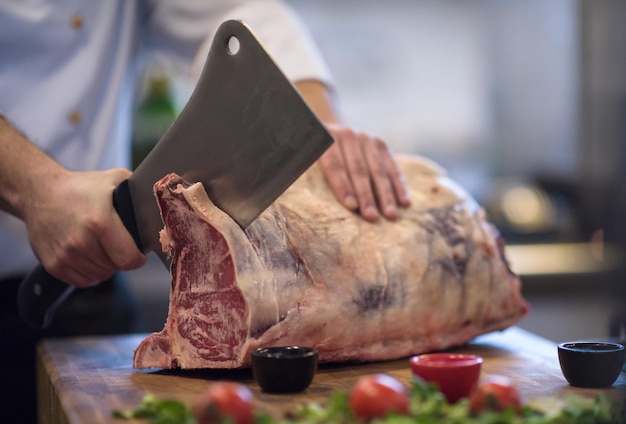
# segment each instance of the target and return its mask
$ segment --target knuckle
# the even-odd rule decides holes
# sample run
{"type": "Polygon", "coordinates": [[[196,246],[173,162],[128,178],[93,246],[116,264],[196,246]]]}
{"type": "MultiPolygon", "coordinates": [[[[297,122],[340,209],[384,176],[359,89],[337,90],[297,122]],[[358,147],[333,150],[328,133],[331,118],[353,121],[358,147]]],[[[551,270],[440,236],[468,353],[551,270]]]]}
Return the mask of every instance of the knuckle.
{"type": "Polygon", "coordinates": [[[362,161],[357,161],[354,165],[354,172],[357,176],[362,177],[368,176],[369,170],[366,163],[362,161]]]}
{"type": "Polygon", "coordinates": [[[84,215],[82,223],[87,230],[92,233],[98,235],[105,234],[106,228],[101,217],[98,215],[93,213],[89,213],[84,215]]]}
{"type": "Polygon", "coordinates": [[[330,156],[330,155],[326,157],[325,157],[323,162],[321,162],[322,166],[330,170],[337,170],[342,168],[343,166],[343,162],[341,161],[341,157],[338,155],[334,155],[330,156]]]}
{"type": "Polygon", "coordinates": [[[375,138],[374,140],[374,144],[376,148],[377,151],[384,154],[389,154],[390,150],[388,145],[386,142],[379,138],[375,138]]]}
{"type": "Polygon", "coordinates": [[[355,134],[355,131],[351,128],[345,126],[341,126],[337,131],[337,133],[344,137],[349,138],[353,138],[355,134]]]}
{"type": "Polygon", "coordinates": [[[337,125],[328,125],[327,128],[329,132],[333,137],[333,138],[341,140],[350,134],[350,130],[345,127],[337,125]]]}
{"type": "Polygon", "coordinates": [[[365,131],[360,130],[355,132],[356,137],[363,142],[368,142],[370,141],[370,137],[369,136],[365,131]]]}
{"type": "Polygon", "coordinates": [[[50,261],[49,265],[54,272],[61,273],[67,266],[67,265],[72,263],[73,254],[72,256],[71,252],[72,248],[68,245],[62,249],[56,251],[50,261]]]}
{"type": "Polygon", "coordinates": [[[59,257],[63,260],[68,263],[72,260],[75,255],[83,255],[89,250],[87,240],[81,234],[77,233],[69,234],[64,243],[63,247],[58,253],[59,257]]]}

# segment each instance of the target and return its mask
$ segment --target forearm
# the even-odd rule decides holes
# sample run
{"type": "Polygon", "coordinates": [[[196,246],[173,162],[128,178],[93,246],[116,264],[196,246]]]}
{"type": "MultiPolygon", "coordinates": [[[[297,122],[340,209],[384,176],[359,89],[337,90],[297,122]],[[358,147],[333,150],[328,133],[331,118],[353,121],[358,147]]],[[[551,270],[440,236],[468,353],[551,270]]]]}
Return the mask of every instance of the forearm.
{"type": "Polygon", "coordinates": [[[0,209],[23,219],[27,209],[37,204],[36,197],[38,192],[43,189],[42,185],[53,181],[66,171],[64,168],[42,151],[11,125],[4,117],[0,114],[0,182],[0,209]]]}
{"type": "Polygon", "coordinates": [[[319,81],[311,80],[302,80],[304,81],[299,81],[294,84],[299,93],[311,109],[324,124],[331,124],[341,122],[333,97],[333,94],[326,85],[319,81]]]}
{"type": "Polygon", "coordinates": [[[130,171],[120,168],[103,171],[79,172],[67,170],[23,136],[0,116],[0,204],[0,208],[23,220],[27,228],[29,241],[34,253],[47,270],[56,278],[79,287],[86,287],[108,278],[114,271],[135,269],[145,263],[145,257],[137,248],[132,238],[115,212],[111,198],[114,188],[130,175],[130,171]]]}

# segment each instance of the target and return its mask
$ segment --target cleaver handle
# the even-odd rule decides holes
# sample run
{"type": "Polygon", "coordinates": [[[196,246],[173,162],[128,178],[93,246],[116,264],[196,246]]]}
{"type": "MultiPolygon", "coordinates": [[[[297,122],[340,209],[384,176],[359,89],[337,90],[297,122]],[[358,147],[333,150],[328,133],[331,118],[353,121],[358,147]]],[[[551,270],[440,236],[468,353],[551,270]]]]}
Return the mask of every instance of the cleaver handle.
{"type": "Polygon", "coordinates": [[[128,179],[126,179],[116,187],[113,193],[113,204],[116,211],[127,230],[131,235],[140,251],[145,252],[140,236],[138,227],[131,193],[128,179]]]}
{"type": "MultiPolygon", "coordinates": [[[[45,329],[51,325],[57,309],[77,288],[50,275],[42,265],[37,265],[25,278],[20,284],[17,295],[17,305],[20,316],[28,325],[36,329],[45,329]]],[[[139,249],[143,251],[141,244],[130,192],[128,180],[124,180],[113,192],[113,204],[123,223],[135,241],[139,249]]]]}
{"type": "Polygon", "coordinates": [[[49,327],[57,309],[76,289],[76,288],[50,275],[42,265],[37,265],[25,278],[20,284],[17,295],[17,304],[19,313],[22,319],[31,327],[37,329],[44,329],[49,327]]]}

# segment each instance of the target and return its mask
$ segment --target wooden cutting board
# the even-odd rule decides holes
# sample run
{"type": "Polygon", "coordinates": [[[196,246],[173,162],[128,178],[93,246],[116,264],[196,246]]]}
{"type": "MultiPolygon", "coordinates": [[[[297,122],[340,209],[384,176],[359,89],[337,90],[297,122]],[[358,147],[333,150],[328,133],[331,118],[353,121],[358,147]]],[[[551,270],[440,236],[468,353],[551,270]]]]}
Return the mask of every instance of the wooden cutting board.
{"type": "MultiPolygon", "coordinates": [[[[299,404],[313,401],[325,403],[333,391],[350,388],[359,376],[372,373],[385,372],[408,384],[411,376],[408,359],[365,364],[320,365],[312,384],[304,393],[293,395],[273,395],[263,393],[256,384],[249,369],[188,371],[136,370],[132,368],[132,352],[146,335],[131,335],[114,337],[93,337],[44,341],[38,348],[37,369],[40,423],[126,423],[112,418],[112,410],[130,410],[137,406],[145,394],[152,393],[159,398],[173,398],[192,406],[197,396],[214,380],[235,380],[249,385],[255,394],[256,409],[278,417],[289,411],[295,410],[299,404]]],[[[571,393],[591,398],[602,391],[595,389],[582,389],[570,387],[563,377],[558,364],[557,348],[554,343],[516,327],[479,337],[469,344],[454,351],[481,355],[484,359],[482,375],[503,374],[512,378],[519,389],[524,401],[540,397],[553,397],[562,398],[571,393]]],[[[603,391],[620,396],[626,388],[626,377],[623,372],[615,385],[603,391]]]]}

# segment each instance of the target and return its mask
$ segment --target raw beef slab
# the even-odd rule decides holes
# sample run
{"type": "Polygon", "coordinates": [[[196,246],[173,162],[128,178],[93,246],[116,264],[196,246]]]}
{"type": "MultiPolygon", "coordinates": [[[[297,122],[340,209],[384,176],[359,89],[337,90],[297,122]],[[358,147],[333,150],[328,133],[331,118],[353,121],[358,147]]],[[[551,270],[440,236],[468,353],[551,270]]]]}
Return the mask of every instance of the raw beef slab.
{"type": "Polygon", "coordinates": [[[244,231],[230,217],[212,204],[201,184],[189,184],[176,175],[168,175],[154,185],[164,224],[160,237],[164,250],[172,254],[169,314],[163,330],[147,337],[136,349],[133,362],[134,368],[233,368],[249,366],[249,352],[258,347],[276,345],[304,345],[318,348],[320,362],[387,360],[462,345],[478,335],[512,326],[528,312],[528,306],[521,296],[520,281],[507,264],[503,242],[479,205],[438,167],[421,157],[398,157],[411,193],[412,207],[401,210],[400,220],[370,223],[338,204],[317,165],[312,167],[244,231]]]}

